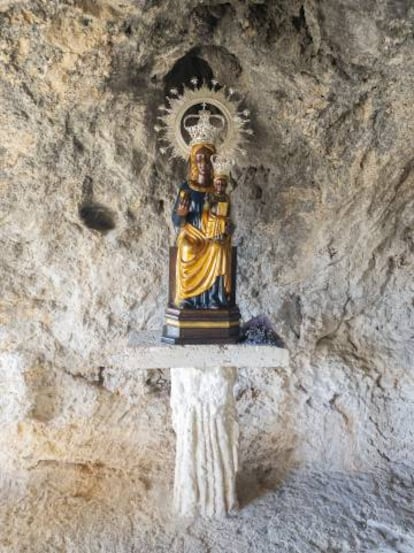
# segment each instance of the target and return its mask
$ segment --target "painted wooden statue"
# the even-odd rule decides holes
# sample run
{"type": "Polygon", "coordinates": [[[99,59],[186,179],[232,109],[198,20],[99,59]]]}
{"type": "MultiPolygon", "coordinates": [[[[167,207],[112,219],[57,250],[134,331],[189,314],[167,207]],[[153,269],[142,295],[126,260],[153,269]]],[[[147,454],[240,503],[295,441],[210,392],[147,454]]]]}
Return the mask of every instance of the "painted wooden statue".
{"type": "Polygon", "coordinates": [[[173,91],[174,97],[169,99],[169,107],[165,107],[166,114],[160,118],[164,124],[164,141],[170,142],[174,155],[181,155],[188,159],[189,167],[188,179],[180,184],[173,208],[172,219],[177,232],[176,245],[170,249],[170,281],[169,300],[163,330],[163,341],[170,343],[235,343],[240,337],[240,315],[235,299],[236,251],[231,240],[233,226],[230,217],[230,200],[227,190],[233,158],[239,152],[248,119],[248,111],[238,112],[238,103],[229,99],[233,94],[221,89],[194,86],[194,90],[186,89],[180,97],[177,91],[173,91]]]}
{"type": "Polygon", "coordinates": [[[211,158],[216,160],[215,165],[223,166],[219,157],[211,152],[215,150],[208,144],[193,145],[191,157],[191,179],[181,184],[173,211],[173,221],[178,231],[177,246],[175,305],[181,309],[186,308],[218,309],[224,307],[228,307],[231,301],[232,283],[231,250],[231,229],[229,217],[230,198],[221,191],[227,184],[228,175],[212,173],[211,158]]]}

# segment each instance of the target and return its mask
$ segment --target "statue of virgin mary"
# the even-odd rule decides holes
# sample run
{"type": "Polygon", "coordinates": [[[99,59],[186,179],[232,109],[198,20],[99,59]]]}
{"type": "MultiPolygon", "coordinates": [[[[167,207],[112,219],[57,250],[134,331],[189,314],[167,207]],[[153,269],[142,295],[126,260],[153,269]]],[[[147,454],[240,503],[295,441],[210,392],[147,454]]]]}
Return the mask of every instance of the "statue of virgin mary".
{"type": "Polygon", "coordinates": [[[230,160],[241,152],[245,134],[251,134],[248,124],[249,112],[240,108],[240,101],[234,100],[234,91],[213,83],[199,87],[194,83],[194,90],[185,88],[182,95],[173,89],[166,105],[159,107],[163,114],[158,117],[163,126],[156,125],[155,129],[161,133],[160,140],[168,146],[160,149],[163,154],[171,150],[171,157],[181,157],[188,161],[188,177],[179,186],[172,213],[172,219],[177,232],[176,245],[170,249],[170,289],[162,336],[164,342],[178,344],[201,343],[235,343],[240,337],[240,313],[235,300],[235,277],[236,251],[231,242],[230,203],[226,190],[229,174],[230,160]]]}
{"type": "Polygon", "coordinates": [[[216,131],[216,127],[209,128],[208,120],[210,113],[205,109],[199,112],[199,122],[198,126],[202,126],[203,132],[197,129],[193,132],[195,139],[191,146],[191,152],[189,162],[189,178],[180,185],[172,216],[173,222],[178,231],[177,245],[175,305],[180,308],[190,308],[217,309],[228,306],[231,293],[231,238],[229,234],[220,240],[215,240],[208,236],[206,229],[206,208],[208,196],[214,192],[213,183],[213,170],[211,158],[217,151],[212,139],[216,131]]]}

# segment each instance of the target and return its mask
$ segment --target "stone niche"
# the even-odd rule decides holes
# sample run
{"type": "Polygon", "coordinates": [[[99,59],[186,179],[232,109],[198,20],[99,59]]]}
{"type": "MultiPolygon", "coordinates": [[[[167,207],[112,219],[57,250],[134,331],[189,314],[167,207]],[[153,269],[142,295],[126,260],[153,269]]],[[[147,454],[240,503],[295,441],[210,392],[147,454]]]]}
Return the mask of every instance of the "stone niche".
{"type": "Polygon", "coordinates": [[[414,76],[413,11],[411,1],[306,0],[202,2],[193,1],[5,0],[0,4],[0,244],[0,549],[2,553],[219,552],[414,551],[414,529],[412,520],[413,418],[414,112],[414,76]],[[283,338],[290,353],[289,367],[241,368],[233,390],[239,425],[238,497],[241,509],[222,520],[198,518],[191,523],[177,521],[172,510],[175,438],[171,420],[169,371],[161,366],[146,372],[111,365],[110,358],[126,349],[133,333],[161,327],[167,292],[168,248],[174,236],[169,213],[186,164],[168,161],[159,154],[153,129],[159,105],[169,87],[194,75],[214,78],[241,91],[252,114],[255,136],[237,170],[232,194],[239,258],[238,301],[244,320],[264,313],[283,338]]]}

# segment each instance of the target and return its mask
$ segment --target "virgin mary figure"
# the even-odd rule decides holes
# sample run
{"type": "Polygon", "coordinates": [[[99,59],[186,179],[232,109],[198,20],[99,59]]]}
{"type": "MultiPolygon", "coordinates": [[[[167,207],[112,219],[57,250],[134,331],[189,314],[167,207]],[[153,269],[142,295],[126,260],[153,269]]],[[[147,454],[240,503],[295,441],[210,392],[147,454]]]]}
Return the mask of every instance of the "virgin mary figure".
{"type": "Polygon", "coordinates": [[[228,306],[231,293],[231,239],[230,234],[219,239],[211,238],[206,231],[206,216],[205,209],[208,196],[214,192],[213,181],[213,169],[210,157],[217,152],[214,143],[205,140],[208,136],[208,120],[210,113],[206,110],[200,111],[198,128],[204,130],[199,141],[195,138],[192,144],[189,162],[189,178],[180,185],[172,216],[173,222],[178,231],[177,244],[176,279],[176,286],[175,305],[180,308],[217,309],[228,306]]]}

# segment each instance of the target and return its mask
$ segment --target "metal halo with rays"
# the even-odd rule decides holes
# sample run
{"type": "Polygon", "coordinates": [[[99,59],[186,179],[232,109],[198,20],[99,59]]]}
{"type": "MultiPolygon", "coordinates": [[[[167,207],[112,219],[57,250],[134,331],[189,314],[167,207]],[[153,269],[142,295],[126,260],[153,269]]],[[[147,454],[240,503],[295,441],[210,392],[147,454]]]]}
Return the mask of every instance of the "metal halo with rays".
{"type": "Polygon", "coordinates": [[[184,92],[180,95],[177,89],[170,89],[170,96],[166,97],[167,104],[158,108],[164,113],[156,118],[161,122],[153,127],[159,135],[159,140],[162,144],[159,150],[163,153],[169,153],[171,158],[180,157],[188,161],[192,146],[184,139],[182,123],[184,118],[191,109],[197,106],[207,107],[212,106],[225,118],[226,130],[224,138],[216,146],[222,155],[229,157],[245,153],[242,147],[246,140],[246,136],[254,133],[249,127],[250,119],[250,110],[241,110],[242,99],[236,100],[237,93],[234,89],[225,87],[218,88],[218,81],[211,80],[212,89],[204,83],[198,88],[198,78],[191,79],[192,89],[184,86],[184,92]]]}

